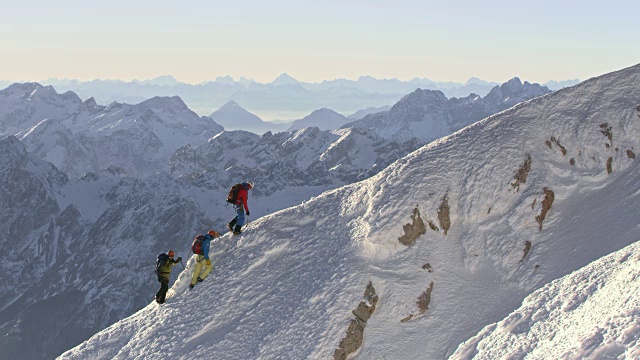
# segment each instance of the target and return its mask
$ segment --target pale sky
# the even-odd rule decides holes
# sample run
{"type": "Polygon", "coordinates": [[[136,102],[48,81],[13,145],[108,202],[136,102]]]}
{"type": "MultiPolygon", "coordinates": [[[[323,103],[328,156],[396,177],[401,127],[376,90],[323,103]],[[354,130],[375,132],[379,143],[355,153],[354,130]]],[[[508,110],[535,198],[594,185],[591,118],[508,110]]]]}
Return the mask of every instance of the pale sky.
{"type": "Polygon", "coordinates": [[[203,0],[173,1],[161,0],[86,0],[28,1],[0,0],[0,79],[18,81],[38,81],[53,77],[85,80],[100,79],[147,79],[169,74],[181,81],[195,83],[212,80],[219,76],[247,77],[262,82],[269,82],[284,72],[301,81],[316,82],[338,78],[356,79],[361,75],[406,80],[417,77],[441,81],[463,82],[474,76],[490,81],[503,82],[517,75],[524,80],[543,83],[549,80],[584,79],[640,63],[640,1],[564,1],[560,0],[522,1],[341,0],[233,1],[203,0]]]}

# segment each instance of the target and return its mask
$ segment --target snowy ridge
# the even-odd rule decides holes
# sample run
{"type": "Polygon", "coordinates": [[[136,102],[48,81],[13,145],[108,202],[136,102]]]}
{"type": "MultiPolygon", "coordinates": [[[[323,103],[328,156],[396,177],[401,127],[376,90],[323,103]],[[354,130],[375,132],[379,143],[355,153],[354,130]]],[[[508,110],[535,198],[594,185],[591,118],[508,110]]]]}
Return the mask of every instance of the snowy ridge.
{"type": "Polygon", "coordinates": [[[60,358],[132,358],[136,357],[219,358],[329,358],[339,346],[369,283],[379,298],[364,330],[364,342],[355,357],[363,359],[379,358],[440,359],[451,355],[458,345],[490,323],[497,322],[519,306],[522,300],[537,287],[565,275],[640,238],[638,219],[640,166],[633,155],[639,146],[640,65],[584,82],[580,85],[516,106],[411,153],[372,178],[325,193],[293,208],[286,209],[253,222],[240,238],[223,237],[222,243],[240,242],[214,257],[216,268],[210,278],[190,292],[187,287],[192,261],[175,283],[164,306],[151,305],[93,336],[90,340],[63,354],[60,358]]]}
{"type": "Polygon", "coordinates": [[[498,323],[488,325],[476,336],[461,345],[451,359],[488,359],[511,358],[544,359],[635,359],[640,357],[640,326],[638,322],[640,317],[640,276],[640,241],[594,262],[579,270],[547,285],[527,297],[520,308],[498,323]]]}

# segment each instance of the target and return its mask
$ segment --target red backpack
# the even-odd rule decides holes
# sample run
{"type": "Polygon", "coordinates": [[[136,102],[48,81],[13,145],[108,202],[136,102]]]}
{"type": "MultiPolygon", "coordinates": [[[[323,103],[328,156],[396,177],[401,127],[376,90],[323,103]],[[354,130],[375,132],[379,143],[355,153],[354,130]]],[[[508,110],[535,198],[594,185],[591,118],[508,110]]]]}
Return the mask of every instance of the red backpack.
{"type": "Polygon", "coordinates": [[[237,200],[238,193],[242,186],[239,182],[238,184],[233,185],[229,191],[228,196],[226,200],[228,203],[235,204],[237,200]]]}
{"type": "Polygon", "coordinates": [[[203,255],[202,250],[202,243],[205,237],[204,235],[200,234],[195,237],[192,244],[192,252],[195,254],[203,255]]]}

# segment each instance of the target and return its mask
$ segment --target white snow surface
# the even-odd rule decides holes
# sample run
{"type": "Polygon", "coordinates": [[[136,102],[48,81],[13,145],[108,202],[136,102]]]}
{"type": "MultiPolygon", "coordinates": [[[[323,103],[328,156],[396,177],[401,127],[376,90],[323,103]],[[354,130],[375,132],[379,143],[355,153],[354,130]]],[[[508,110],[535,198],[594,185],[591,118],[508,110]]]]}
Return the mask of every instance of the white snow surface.
{"type": "Polygon", "coordinates": [[[462,341],[469,339],[488,324],[498,322],[517,308],[532,291],[640,239],[640,167],[629,151],[636,153],[640,143],[640,66],[634,66],[521,104],[430,144],[401,159],[370,179],[321,194],[297,206],[254,220],[240,237],[225,236],[213,245],[215,269],[207,280],[192,290],[187,289],[194,261],[190,260],[168,294],[167,303],[159,307],[154,301],[137,313],[105,329],[60,357],[64,359],[205,358],[228,359],[281,359],[330,358],[343,337],[369,281],[379,297],[375,311],[366,324],[363,346],[352,357],[358,359],[441,359],[450,356],[462,341]],[[416,207],[424,220],[438,224],[440,231],[427,230],[411,247],[398,242],[416,207]],[[540,213],[546,187],[554,192],[555,200],[540,228],[536,218],[540,213]],[[529,154],[532,166],[525,183],[513,187],[514,176],[529,154]],[[446,235],[437,217],[444,197],[448,200],[451,226],[446,235]],[[428,311],[418,315],[417,299],[433,283],[428,311]],[[612,144],[603,131],[603,123],[612,129],[612,144]],[[528,240],[532,245],[526,257],[522,254],[528,240]],[[610,157],[612,173],[608,174],[606,163],[610,157]],[[415,315],[410,321],[400,322],[409,315],[415,315]],[[432,272],[422,268],[429,262],[432,272]]]}
{"type": "Polygon", "coordinates": [[[500,322],[486,326],[478,335],[463,343],[453,355],[453,359],[640,359],[640,275],[640,241],[596,261],[577,271],[545,286],[526,298],[522,306],[500,322]]]}

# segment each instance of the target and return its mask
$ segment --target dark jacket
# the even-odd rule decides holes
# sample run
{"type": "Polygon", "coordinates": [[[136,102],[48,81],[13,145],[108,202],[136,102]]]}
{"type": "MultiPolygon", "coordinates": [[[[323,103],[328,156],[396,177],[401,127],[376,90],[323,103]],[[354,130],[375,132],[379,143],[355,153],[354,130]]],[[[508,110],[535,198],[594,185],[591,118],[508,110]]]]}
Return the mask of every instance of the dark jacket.
{"type": "Polygon", "coordinates": [[[158,276],[164,278],[165,280],[169,280],[172,269],[179,261],[172,259],[169,258],[166,262],[164,266],[159,269],[159,273],[158,276]]]}

